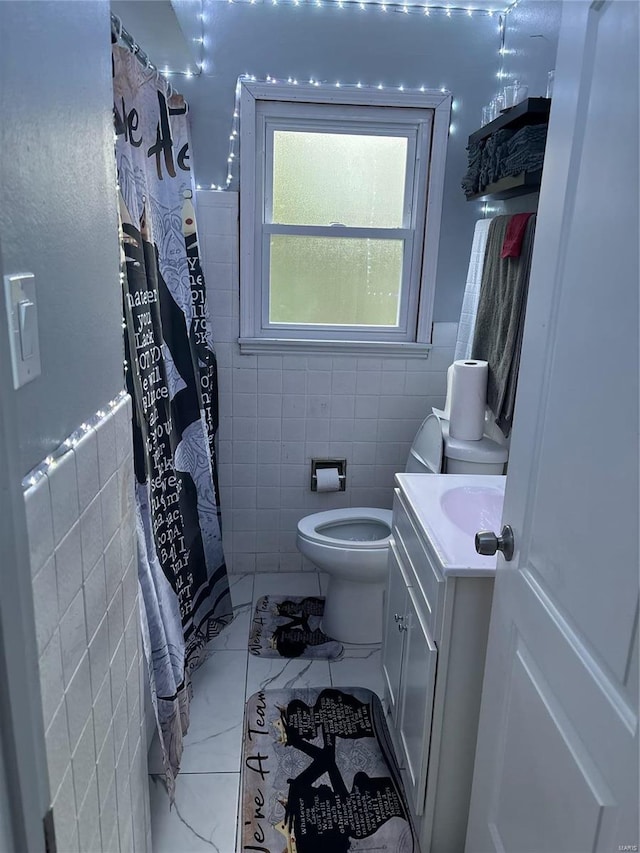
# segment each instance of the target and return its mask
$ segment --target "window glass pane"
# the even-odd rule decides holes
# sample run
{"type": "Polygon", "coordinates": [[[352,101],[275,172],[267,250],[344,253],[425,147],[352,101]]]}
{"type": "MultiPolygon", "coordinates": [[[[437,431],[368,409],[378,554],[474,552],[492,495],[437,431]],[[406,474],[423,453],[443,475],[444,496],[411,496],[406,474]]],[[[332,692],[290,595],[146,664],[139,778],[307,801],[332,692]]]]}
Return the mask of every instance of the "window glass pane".
{"type": "Polygon", "coordinates": [[[280,224],[305,225],[328,225],[335,223],[356,227],[403,227],[403,206],[408,143],[406,137],[399,137],[313,132],[281,131],[274,131],[273,194],[273,222],[280,224]]]}
{"type": "Polygon", "coordinates": [[[271,235],[269,322],[274,323],[337,325],[398,326],[404,241],[345,238],[323,238],[282,235],[271,235]]]}

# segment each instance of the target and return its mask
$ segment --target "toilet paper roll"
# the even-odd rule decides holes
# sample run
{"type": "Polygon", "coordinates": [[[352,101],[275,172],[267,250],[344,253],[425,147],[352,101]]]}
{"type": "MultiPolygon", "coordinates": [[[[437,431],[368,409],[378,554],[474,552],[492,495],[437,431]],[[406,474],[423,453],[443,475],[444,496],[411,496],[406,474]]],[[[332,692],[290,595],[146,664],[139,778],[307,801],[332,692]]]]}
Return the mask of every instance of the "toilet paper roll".
{"type": "Polygon", "coordinates": [[[451,364],[447,371],[447,382],[446,391],[445,406],[443,410],[433,407],[432,408],[433,413],[439,418],[442,419],[450,420],[451,399],[453,370],[453,364],[451,364]]]}
{"type": "Polygon", "coordinates": [[[337,468],[319,468],[316,470],[317,486],[317,492],[323,492],[340,491],[340,486],[339,473],[337,468]]]}
{"type": "Polygon", "coordinates": [[[449,435],[455,438],[472,441],[481,439],[483,435],[485,415],[488,371],[488,362],[466,359],[453,362],[449,435]]]}

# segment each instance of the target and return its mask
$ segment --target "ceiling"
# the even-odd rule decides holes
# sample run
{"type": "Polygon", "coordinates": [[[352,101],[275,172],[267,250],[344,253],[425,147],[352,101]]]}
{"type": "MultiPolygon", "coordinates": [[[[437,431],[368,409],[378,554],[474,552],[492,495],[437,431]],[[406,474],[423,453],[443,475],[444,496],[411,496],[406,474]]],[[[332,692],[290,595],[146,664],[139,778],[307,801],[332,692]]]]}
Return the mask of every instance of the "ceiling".
{"type": "Polygon", "coordinates": [[[201,61],[201,52],[202,22],[199,16],[202,8],[201,0],[119,0],[111,0],[111,11],[120,18],[124,27],[136,40],[154,65],[161,70],[166,68],[172,71],[189,71],[197,72],[197,63],[201,61]]]}

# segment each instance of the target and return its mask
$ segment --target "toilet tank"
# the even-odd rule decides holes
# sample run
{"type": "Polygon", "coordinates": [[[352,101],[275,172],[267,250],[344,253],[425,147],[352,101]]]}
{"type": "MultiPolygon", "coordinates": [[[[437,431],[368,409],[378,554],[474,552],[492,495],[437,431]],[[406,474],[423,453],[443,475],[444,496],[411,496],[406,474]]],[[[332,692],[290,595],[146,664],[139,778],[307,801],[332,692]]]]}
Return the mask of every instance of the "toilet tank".
{"type": "Polygon", "coordinates": [[[446,457],[445,473],[450,474],[495,474],[499,475],[503,474],[504,468],[504,462],[498,463],[490,463],[468,462],[461,460],[446,457]]]}
{"type": "Polygon", "coordinates": [[[442,425],[444,449],[444,469],[447,474],[503,474],[505,464],[508,457],[508,449],[495,441],[485,436],[479,440],[473,441],[452,438],[449,434],[447,421],[442,421],[442,425]]]}

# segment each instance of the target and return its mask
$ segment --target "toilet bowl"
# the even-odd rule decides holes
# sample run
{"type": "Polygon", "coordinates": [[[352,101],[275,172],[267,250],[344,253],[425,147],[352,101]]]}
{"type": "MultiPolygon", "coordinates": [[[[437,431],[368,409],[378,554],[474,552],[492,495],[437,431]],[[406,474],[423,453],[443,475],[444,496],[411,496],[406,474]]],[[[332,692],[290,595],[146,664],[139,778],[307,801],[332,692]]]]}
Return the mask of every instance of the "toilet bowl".
{"type": "Polygon", "coordinates": [[[321,512],[307,516],[298,523],[297,548],[319,568],[331,576],[322,622],[322,630],[329,636],[343,642],[359,644],[371,644],[381,642],[383,597],[387,574],[388,543],[391,533],[392,511],[373,508],[348,508],[321,512]]]}
{"type": "MultiPolygon", "coordinates": [[[[345,643],[372,644],[382,642],[383,598],[387,577],[388,544],[391,533],[392,515],[390,510],[361,507],[329,510],[306,516],[298,522],[296,543],[301,553],[330,576],[321,628],[328,636],[345,643]]],[[[508,453],[506,448],[486,437],[476,441],[463,441],[449,437],[447,421],[430,414],[422,423],[412,445],[405,469],[407,473],[441,473],[444,465],[447,473],[502,474],[508,453]]]]}

